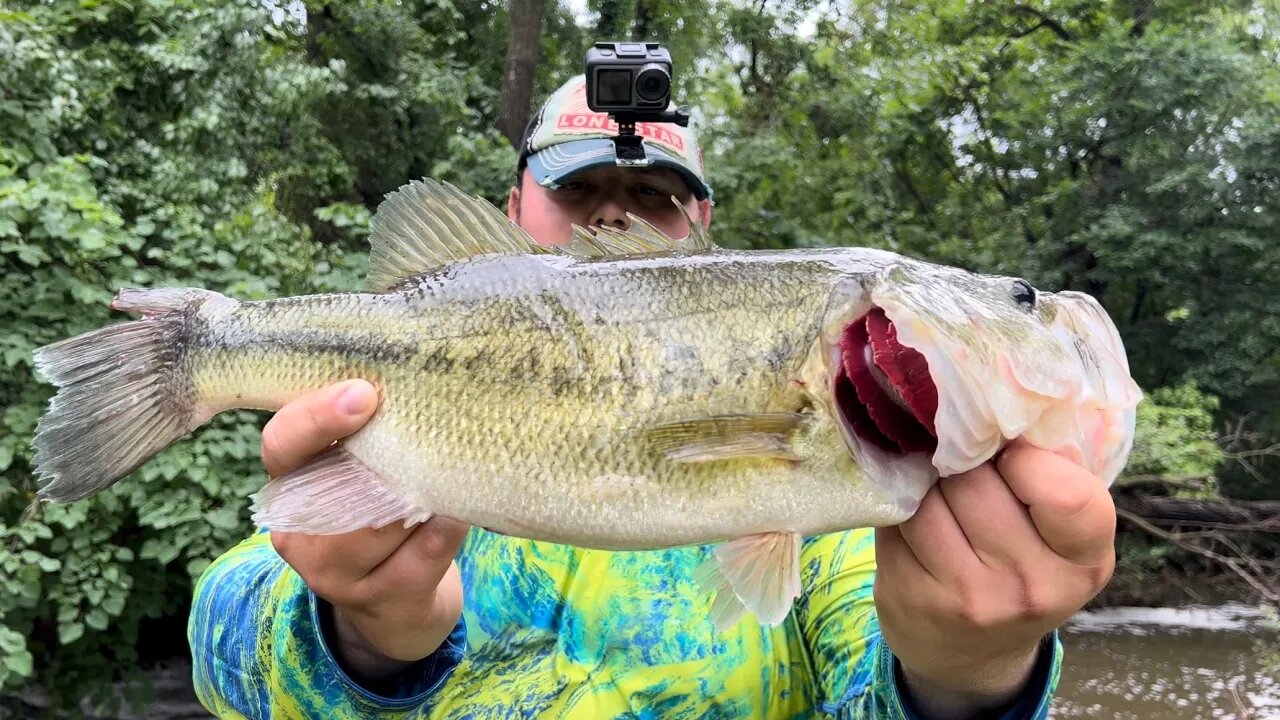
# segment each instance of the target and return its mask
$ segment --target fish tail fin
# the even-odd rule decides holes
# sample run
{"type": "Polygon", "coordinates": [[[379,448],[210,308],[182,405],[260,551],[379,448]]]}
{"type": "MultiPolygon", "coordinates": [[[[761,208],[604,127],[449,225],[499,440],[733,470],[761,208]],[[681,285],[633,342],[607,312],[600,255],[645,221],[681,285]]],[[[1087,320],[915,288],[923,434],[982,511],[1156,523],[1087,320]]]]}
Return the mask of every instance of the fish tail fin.
{"type": "Polygon", "coordinates": [[[236,304],[233,300],[215,292],[192,288],[172,289],[121,289],[110,307],[139,315],[142,319],[107,326],[36,349],[35,368],[59,389],[39,422],[33,443],[35,472],[41,483],[37,499],[65,503],[95,494],[125,476],[208,419],[198,416],[193,390],[183,362],[191,330],[192,319],[205,303],[236,304]]]}

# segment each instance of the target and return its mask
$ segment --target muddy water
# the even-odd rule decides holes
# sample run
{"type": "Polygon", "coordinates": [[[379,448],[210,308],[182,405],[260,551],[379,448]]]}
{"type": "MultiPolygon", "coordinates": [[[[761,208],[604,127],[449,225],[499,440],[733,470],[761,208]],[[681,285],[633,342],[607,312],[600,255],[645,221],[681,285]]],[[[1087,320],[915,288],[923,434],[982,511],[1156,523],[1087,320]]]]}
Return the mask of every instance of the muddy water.
{"type": "Polygon", "coordinates": [[[1063,631],[1066,655],[1059,695],[1052,715],[1054,719],[1103,718],[1110,720],[1194,720],[1219,717],[1224,720],[1280,720],[1280,679],[1275,675],[1280,653],[1274,631],[1266,631],[1264,615],[1256,609],[1231,605],[1209,608],[1113,608],[1079,615],[1063,631]]]}

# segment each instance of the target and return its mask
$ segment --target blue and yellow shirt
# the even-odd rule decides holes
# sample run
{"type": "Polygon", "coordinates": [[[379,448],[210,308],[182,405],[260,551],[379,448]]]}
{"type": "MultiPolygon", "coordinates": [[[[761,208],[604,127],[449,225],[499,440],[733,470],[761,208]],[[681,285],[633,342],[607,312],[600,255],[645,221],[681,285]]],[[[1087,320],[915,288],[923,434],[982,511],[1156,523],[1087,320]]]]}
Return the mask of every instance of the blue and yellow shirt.
{"type": "MultiPolygon", "coordinates": [[[[693,571],[711,552],[710,546],[641,552],[606,552],[506,537],[473,528],[458,558],[465,592],[464,615],[446,643],[435,653],[407,669],[392,683],[397,689],[374,692],[349,678],[333,657],[323,604],[274,550],[265,531],[253,535],[212,564],[198,582],[188,629],[197,694],[206,708],[221,718],[592,718],[850,718],[910,720],[916,716],[900,697],[894,658],[881,639],[872,596],[874,573],[873,531],[858,530],[806,539],[801,553],[803,592],[789,618],[777,628],[762,627],[750,614],[730,630],[717,631],[710,618],[710,598],[693,580],[693,571]]],[[[1046,645],[1028,689],[1004,718],[1045,718],[1059,675],[1063,648],[1055,634],[1046,645]]]]}

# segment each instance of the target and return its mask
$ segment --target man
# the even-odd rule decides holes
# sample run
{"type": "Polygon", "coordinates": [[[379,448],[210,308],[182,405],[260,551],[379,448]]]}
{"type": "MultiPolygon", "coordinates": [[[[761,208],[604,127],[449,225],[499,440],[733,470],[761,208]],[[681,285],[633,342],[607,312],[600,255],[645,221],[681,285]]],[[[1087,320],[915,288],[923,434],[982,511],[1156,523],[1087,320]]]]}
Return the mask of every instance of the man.
{"type": "MultiPolygon", "coordinates": [[[[763,628],[751,615],[723,633],[713,629],[707,598],[690,579],[706,547],[617,554],[503,537],[441,517],[405,530],[397,524],[330,537],[260,532],[212,564],[198,584],[189,630],[197,691],[208,709],[224,717],[599,717],[762,718],[828,715],[853,718],[1043,718],[1056,685],[1062,656],[1055,628],[1102,588],[1112,571],[1115,515],[1107,491],[1095,476],[1057,455],[1015,442],[992,463],[937,483],[912,518],[898,527],[836,533],[806,540],[802,551],[803,591],[786,623],[763,628]]],[[[643,126],[648,167],[619,167],[603,119],[586,109],[580,76],[556,91],[529,126],[508,208],[508,216],[544,245],[567,242],[572,225],[627,227],[632,212],[678,238],[689,231],[669,197],[676,196],[693,220],[709,227],[712,208],[694,133],[674,125],[643,126]]],[[[364,425],[377,399],[368,382],[352,380],[300,397],[280,410],[263,431],[263,460],[271,477],[278,478],[364,425]]]]}

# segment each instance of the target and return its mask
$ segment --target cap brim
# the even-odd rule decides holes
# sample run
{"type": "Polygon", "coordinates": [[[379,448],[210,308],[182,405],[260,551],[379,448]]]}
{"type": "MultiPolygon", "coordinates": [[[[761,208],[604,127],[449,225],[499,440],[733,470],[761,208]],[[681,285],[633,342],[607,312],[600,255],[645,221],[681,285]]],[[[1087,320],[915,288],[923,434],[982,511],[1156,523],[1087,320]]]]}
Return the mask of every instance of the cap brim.
{"type": "MultiPolygon", "coordinates": [[[[637,167],[633,164],[618,162],[614,143],[611,138],[591,138],[559,143],[530,155],[527,160],[527,168],[535,182],[545,187],[554,187],[578,172],[598,167],[613,166],[637,167]]],[[[711,197],[711,188],[695,174],[682,162],[652,143],[643,142],[646,158],[650,161],[642,167],[666,167],[679,173],[699,200],[711,197]]]]}

